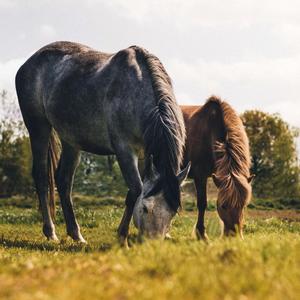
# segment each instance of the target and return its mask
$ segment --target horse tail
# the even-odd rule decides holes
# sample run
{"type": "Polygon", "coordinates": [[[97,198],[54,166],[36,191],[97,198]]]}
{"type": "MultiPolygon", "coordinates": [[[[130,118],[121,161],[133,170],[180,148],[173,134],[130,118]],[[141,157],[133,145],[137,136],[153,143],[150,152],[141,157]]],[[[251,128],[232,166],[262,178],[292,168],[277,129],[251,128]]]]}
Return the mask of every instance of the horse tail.
{"type": "Polygon", "coordinates": [[[52,129],[49,141],[48,152],[48,181],[49,189],[48,198],[50,210],[50,214],[53,220],[55,219],[55,172],[58,166],[59,159],[61,151],[61,147],[59,138],[57,134],[54,129],[52,129]]]}

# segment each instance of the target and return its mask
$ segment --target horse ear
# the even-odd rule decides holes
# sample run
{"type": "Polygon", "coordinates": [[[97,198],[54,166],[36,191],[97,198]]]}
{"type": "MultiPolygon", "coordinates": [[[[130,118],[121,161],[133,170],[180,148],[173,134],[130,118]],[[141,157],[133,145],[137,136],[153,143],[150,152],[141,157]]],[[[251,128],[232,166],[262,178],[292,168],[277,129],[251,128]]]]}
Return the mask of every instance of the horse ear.
{"type": "Polygon", "coordinates": [[[255,177],[255,174],[251,174],[253,175],[249,175],[251,176],[247,178],[248,183],[251,183],[255,177]]]}
{"type": "Polygon", "coordinates": [[[191,164],[191,162],[189,162],[185,168],[181,171],[180,172],[177,176],[177,178],[179,182],[180,186],[183,182],[187,177],[190,170],[191,164]]]}
{"type": "Polygon", "coordinates": [[[212,178],[214,182],[214,184],[215,184],[217,188],[219,188],[221,184],[221,182],[215,173],[212,174],[212,178]]]}

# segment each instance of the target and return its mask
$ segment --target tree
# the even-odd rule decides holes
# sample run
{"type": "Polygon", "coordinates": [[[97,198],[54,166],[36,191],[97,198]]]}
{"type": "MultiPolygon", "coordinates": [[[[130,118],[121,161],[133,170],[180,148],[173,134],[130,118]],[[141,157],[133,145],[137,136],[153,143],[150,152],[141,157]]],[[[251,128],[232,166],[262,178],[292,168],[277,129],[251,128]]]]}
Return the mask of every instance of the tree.
{"type": "Polygon", "coordinates": [[[30,150],[29,139],[26,135],[21,135],[23,124],[19,121],[1,121],[0,126],[0,195],[11,196],[14,194],[28,194],[32,192],[31,165],[31,155],[30,150]],[[15,135],[17,131],[19,134],[15,135]]]}
{"type": "Polygon", "coordinates": [[[300,198],[300,189],[299,184],[300,172],[297,155],[295,140],[299,132],[292,128],[276,114],[269,114],[256,110],[247,111],[241,116],[244,123],[249,139],[252,158],[252,171],[256,176],[253,186],[254,194],[259,197],[279,197],[300,198]]]}
{"type": "MultiPolygon", "coordinates": [[[[17,103],[16,98],[3,90],[0,94],[0,186],[0,196],[11,196],[15,194],[32,194],[34,190],[34,186],[31,174],[32,161],[28,134],[23,122],[17,103]]],[[[77,192],[88,194],[105,195],[124,195],[127,189],[121,174],[118,164],[113,156],[105,157],[101,157],[86,153],[82,153],[81,163],[76,173],[74,187],[77,192]]]]}
{"type": "Polygon", "coordinates": [[[8,94],[4,89],[0,94],[0,100],[1,108],[0,115],[1,119],[0,124],[0,195],[10,196],[14,194],[27,194],[33,192],[31,174],[31,157],[29,141],[23,122],[22,123],[20,112],[16,103],[16,99],[8,94]]]}
{"type": "Polygon", "coordinates": [[[90,194],[102,196],[117,196],[121,195],[123,196],[126,194],[127,188],[124,181],[118,164],[114,156],[109,156],[107,157],[94,155],[86,152],[81,152],[81,162],[76,172],[74,184],[74,190],[81,193],[86,194],[90,194]]]}

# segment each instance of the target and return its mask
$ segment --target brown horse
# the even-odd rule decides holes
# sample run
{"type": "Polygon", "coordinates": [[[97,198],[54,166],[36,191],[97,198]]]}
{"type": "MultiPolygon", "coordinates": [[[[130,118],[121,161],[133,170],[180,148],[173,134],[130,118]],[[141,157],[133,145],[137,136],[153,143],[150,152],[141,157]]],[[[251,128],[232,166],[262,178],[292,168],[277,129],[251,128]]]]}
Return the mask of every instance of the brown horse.
{"type": "Polygon", "coordinates": [[[192,161],[190,175],[194,180],[197,193],[198,220],[196,226],[196,234],[199,239],[207,239],[204,223],[204,216],[207,205],[207,195],[206,186],[208,177],[211,175],[218,190],[217,208],[218,213],[224,224],[224,233],[226,236],[238,233],[242,236],[243,216],[243,212],[244,208],[250,200],[252,191],[250,183],[252,178],[249,171],[250,165],[250,158],[248,138],[241,119],[229,104],[212,95],[203,106],[180,106],[183,112],[186,128],[187,136],[185,156],[185,161],[192,161]]]}

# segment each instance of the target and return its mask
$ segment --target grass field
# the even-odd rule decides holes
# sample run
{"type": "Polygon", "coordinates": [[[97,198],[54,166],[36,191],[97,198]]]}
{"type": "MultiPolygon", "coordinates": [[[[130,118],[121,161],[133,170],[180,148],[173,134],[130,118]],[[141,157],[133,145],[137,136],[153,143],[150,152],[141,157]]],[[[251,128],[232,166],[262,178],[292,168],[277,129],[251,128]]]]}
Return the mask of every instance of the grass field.
{"type": "Polygon", "coordinates": [[[84,201],[75,198],[78,219],[84,236],[88,242],[88,246],[79,246],[66,237],[62,216],[59,211],[57,218],[57,232],[62,241],[58,244],[47,242],[41,234],[40,217],[31,200],[23,201],[16,199],[0,199],[0,299],[73,299],[250,299],[299,299],[300,291],[300,213],[295,211],[266,211],[248,210],[244,242],[237,238],[227,239],[220,238],[220,224],[215,212],[207,212],[207,228],[211,240],[209,244],[194,240],[191,235],[196,218],[196,211],[184,211],[174,220],[171,232],[173,239],[165,241],[148,241],[142,244],[137,243],[135,228],[131,229],[131,250],[122,249],[118,246],[115,232],[121,217],[123,202],[118,199],[106,199],[98,200],[89,198],[84,201]]]}

